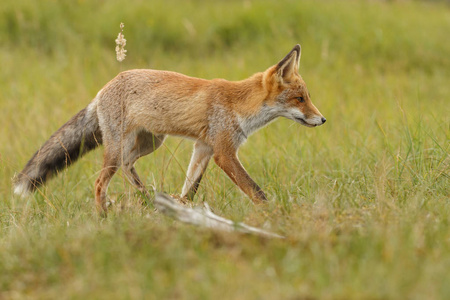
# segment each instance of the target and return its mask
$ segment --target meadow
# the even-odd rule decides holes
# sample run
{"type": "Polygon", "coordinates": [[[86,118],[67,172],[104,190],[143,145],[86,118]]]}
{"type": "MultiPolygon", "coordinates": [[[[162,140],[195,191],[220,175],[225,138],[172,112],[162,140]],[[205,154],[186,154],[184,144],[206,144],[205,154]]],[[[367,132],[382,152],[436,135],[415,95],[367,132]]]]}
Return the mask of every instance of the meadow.
{"type": "MultiPolygon", "coordinates": [[[[450,299],[450,6],[444,2],[392,1],[193,1],[158,0],[154,1],[53,1],[3,0],[0,9],[0,293],[0,299],[450,299]],[[102,148],[88,154],[72,167],[63,171],[38,192],[24,199],[12,194],[12,178],[49,136],[93,99],[100,88],[121,71],[135,68],[165,69],[203,78],[243,79],[280,61],[297,42],[303,46],[300,72],[307,84],[314,103],[328,120],[323,126],[311,129],[281,118],[251,136],[238,154],[250,175],[265,190],[270,202],[262,207],[254,205],[213,162],[209,165],[194,203],[208,202],[216,214],[285,235],[284,241],[241,234],[216,232],[176,222],[155,211],[152,204],[138,205],[140,196],[119,172],[108,189],[114,203],[107,218],[100,218],[94,208],[93,185],[102,164],[102,148]],[[117,63],[114,50],[120,22],[125,22],[127,58],[117,63]]],[[[192,149],[192,142],[171,136],[157,152],[139,160],[135,166],[148,187],[174,194],[180,193],[192,149]]]]}

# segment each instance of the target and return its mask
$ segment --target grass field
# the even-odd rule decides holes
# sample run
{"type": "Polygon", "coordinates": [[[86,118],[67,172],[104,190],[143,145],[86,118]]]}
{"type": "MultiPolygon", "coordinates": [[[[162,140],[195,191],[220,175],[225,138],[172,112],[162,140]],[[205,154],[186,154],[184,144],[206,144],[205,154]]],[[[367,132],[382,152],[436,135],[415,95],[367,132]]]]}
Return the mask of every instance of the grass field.
{"type": "MultiPolygon", "coordinates": [[[[0,7],[0,227],[0,299],[450,299],[450,6],[440,2],[380,1],[96,1],[4,0],[0,7]],[[29,198],[22,199],[12,194],[11,180],[37,149],[57,128],[90,102],[100,88],[120,71],[133,68],[165,69],[205,78],[243,79],[278,62],[297,42],[303,46],[300,72],[307,83],[314,102],[328,120],[325,125],[312,130],[281,118],[253,135],[239,152],[242,163],[271,200],[265,207],[255,207],[213,162],[208,168],[195,202],[207,201],[217,214],[287,236],[286,240],[269,240],[247,235],[214,232],[172,221],[148,207],[138,206],[139,195],[118,173],[108,191],[115,203],[107,219],[98,218],[94,208],[93,184],[101,167],[102,149],[92,152],[29,198]],[[114,42],[122,21],[129,54],[123,63],[115,61],[114,42]]],[[[160,150],[136,163],[147,186],[173,194],[180,193],[193,142],[171,137],[160,150]]]]}

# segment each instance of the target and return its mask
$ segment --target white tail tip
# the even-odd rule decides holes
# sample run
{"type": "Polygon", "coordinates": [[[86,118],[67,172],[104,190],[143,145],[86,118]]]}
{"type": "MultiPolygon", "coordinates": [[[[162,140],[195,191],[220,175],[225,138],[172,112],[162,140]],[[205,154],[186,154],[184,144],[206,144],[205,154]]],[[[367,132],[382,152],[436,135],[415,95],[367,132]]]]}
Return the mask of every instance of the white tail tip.
{"type": "Polygon", "coordinates": [[[14,190],[14,194],[15,194],[21,197],[24,197],[30,194],[30,192],[28,188],[27,183],[19,183],[15,185],[14,190]]]}

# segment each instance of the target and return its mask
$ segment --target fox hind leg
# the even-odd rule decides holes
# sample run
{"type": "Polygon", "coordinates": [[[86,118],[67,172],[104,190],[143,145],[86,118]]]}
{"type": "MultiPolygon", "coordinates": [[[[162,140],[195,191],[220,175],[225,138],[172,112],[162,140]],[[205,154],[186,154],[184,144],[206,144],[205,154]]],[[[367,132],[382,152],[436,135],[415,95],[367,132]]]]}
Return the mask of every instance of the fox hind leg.
{"type": "Polygon", "coordinates": [[[95,183],[95,194],[96,206],[99,213],[106,216],[107,207],[106,206],[106,194],[108,186],[112,178],[119,168],[120,164],[119,155],[118,151],[109,151],[105,150],[104,158],[103,167],[98,178],[95,183]]]}
{"type": "Polygon", "coordinates": [[[163,143],[165,139],[165,135],[155,135],[147,131],[142,130],[135,135],[128,137],[128,142],[125,143],[123,154],[123,169],[124,173],[129,181],[148,199],[150,199],[150,195],[145,186],[141,180],[134,166],[135,162],[141,157],[147,155],[151,153],[160,147],[163,143]]]}
{"type": "Polygon", "coordinates": [[[165,138],[165,135],[153,135],[152,133],[145,131],[140,131],[135,134],[130,134],[124,138],[122,142],[113,140],[104,140],[105,149],[103,167],[95,183],[95,197],[97,210],[103,215],[106,215],[107,208],[106,205],[106,194],[108,186],[112,178],[121,165],[128,180],[141,192],[149,199],[149,194],[136,171],[134,164],[138,158],[149,154],[161,146],[165,138]],[[119,145],[123,145],[121,151],[119,145]]]}

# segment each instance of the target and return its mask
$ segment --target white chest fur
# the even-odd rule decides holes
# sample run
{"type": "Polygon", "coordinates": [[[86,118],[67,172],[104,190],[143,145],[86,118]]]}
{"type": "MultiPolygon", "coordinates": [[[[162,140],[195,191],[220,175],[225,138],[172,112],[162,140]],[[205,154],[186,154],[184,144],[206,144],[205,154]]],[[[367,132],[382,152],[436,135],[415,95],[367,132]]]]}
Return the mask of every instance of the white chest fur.
{"type": "Polygon", "coordinates": [[[268,124],[276,118],[284,114],[284,108],[277,106],[272,106],[264,105],[259,112],[250,116],[243,117],[239,116],[238,117],[239,124],[243,132],[247,137],[254,132],[264,126],[268,124]]]}

